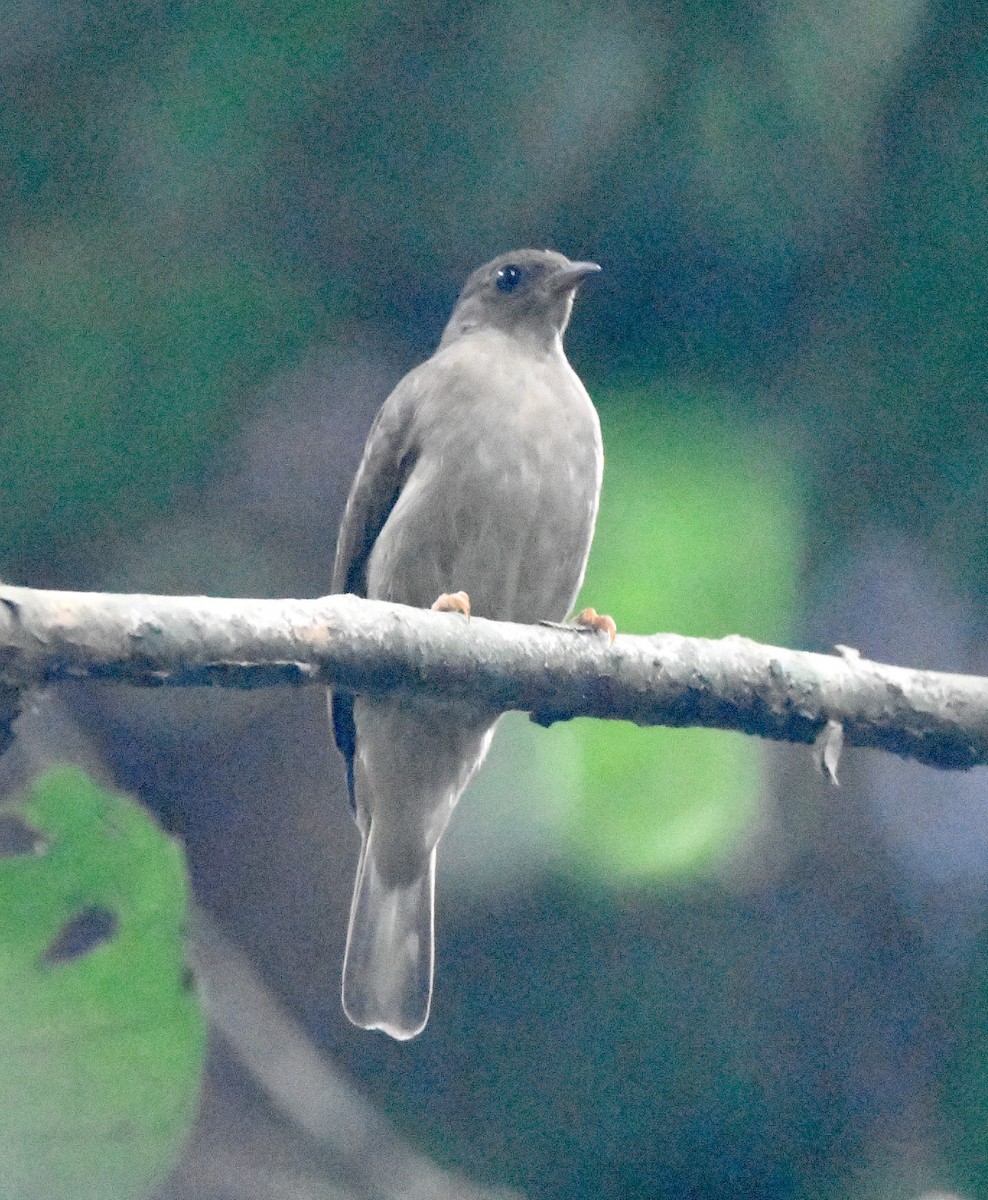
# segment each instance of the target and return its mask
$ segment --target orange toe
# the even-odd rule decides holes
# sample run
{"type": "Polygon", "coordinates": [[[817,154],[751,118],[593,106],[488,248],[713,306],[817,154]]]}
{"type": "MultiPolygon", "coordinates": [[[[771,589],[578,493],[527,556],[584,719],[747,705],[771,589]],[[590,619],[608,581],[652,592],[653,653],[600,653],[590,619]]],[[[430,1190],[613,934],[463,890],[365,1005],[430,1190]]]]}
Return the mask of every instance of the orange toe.
{"type": "Polygon", "coordinates": [[[431,606],[433,611],[442,612],[458,612],[469,617],[471,612],[471,605],[469,595],[464,591],[459,591],[452,593],[442,593],[431,606]]]}
{"type": "Polygon", "coordinates": [[[588,606],[575,617],[575,623],[581,627],[606,633],[611,643],[615,640],[617,630],[616,623],[610,615],[604,614],[598,614],[594,608],[588,606]]]}

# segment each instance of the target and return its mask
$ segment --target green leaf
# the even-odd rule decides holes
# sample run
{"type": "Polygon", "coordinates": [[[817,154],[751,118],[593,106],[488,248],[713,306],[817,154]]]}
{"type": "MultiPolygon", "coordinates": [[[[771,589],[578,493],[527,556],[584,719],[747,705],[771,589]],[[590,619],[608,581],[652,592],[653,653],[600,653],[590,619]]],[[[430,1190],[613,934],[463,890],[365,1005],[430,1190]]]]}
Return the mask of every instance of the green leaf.
{"type": "Polygon", "coordinates": [[[141,1196],[168,1170],[194,1115],[205,1049],[205,1021],[185,963],[184,924],[189,900],[183,852],[134,802],[99,788],[81,770],[61,766],[40,777],[23,800],[0,807],[0,1061],[0,1194],[24,1200],[112,1200],[141,1196]]]}

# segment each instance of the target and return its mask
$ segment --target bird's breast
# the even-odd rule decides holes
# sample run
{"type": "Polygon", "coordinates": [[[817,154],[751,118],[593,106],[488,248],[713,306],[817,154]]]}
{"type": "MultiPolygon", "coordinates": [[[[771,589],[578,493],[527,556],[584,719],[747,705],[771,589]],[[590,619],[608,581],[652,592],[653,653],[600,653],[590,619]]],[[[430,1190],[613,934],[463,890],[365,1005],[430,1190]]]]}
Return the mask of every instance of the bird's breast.
{"type": "Polygon", "coordinates": [[[468,387],[450,386],[449,401],[420,439],[424,448],[372,550],[368,579],[370,596],[426,607],[443,591],[467,590],[474,614],[518,621],[559,620],[567,614],[582,580],[596,516],[602,464],[599,424],[589,397],[567,363],[515,363],[507,355],[468,387]]]}

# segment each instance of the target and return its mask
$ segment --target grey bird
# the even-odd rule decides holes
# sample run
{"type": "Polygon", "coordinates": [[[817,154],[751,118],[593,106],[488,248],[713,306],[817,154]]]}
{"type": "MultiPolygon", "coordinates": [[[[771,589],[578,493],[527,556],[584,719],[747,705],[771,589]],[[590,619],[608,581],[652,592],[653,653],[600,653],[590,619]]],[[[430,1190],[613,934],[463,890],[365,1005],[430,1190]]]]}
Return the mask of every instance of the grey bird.
{"type": "MultiPolygon", "coordinates": [[[[371,429],[339,532],[332,591],[516,622],[561,621],[569,614],[583,579],[598,508],[604,460],[599,421],[590,397],[565,356],[562,341],[577,289],[597,264],[571,261],[558,252],[521,249],[500,256],[473,272],[464,285],[434,356],[405,375],[386,400],[371,429]]],[[[434,896],[437,846],[455,806],[489,748],[497,718],[453,703],[370,698],[338,692],[331,697],[333,733],[346,762],[349,797],[363,842],[349,920],[342,989],[343,1008],[352,1023],[404,1040],[418,1035],[428,1020],[434,972],[434,896]]]]}

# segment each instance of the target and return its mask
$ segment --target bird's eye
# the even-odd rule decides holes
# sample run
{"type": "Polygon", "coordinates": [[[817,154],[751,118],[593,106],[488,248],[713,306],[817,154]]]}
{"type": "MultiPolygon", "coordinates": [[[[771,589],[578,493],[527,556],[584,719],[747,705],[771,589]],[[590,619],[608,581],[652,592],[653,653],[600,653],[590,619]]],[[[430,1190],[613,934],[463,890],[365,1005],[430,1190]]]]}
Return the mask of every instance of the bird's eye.
{"type": "Polygon", "coordinates": [[[523,269],[512,263],[498,269],[495,278],[496,287],[503,293],[510,293],[518,287],[523,278],[523,269]]]}

